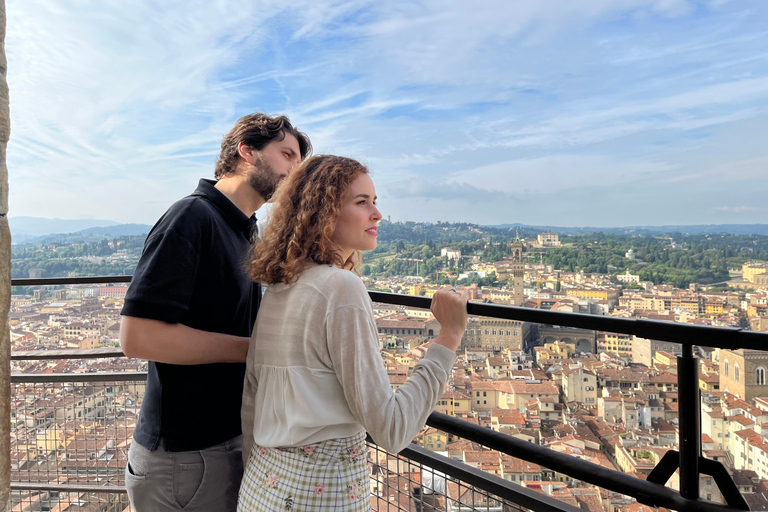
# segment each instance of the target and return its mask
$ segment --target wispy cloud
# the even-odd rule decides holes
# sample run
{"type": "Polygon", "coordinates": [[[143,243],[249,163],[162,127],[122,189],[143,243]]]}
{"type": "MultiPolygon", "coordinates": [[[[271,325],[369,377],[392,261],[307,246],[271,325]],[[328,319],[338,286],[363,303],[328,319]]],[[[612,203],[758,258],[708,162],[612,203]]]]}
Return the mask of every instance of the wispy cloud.
{"type": "Polygon", "coordinates": [[[721,206],[716,208],[717,211],[726,212],[742,213],[747,212],[758,212],[767,210],[763,207],[741,206],[731,207],[733,206],[721,206]]]}
{"type": "MultiPolygon", "coordinates": [[[[531,223],[551,223],[566,215],[593,224],[613,208],[612,218],[633,221],[651,200],[667,201],[660,210],[671,216],[695,213],[704,223],[724,214],[740,220],[760,212],[729,205],[757,206],[723,185],[764,182],[767,154],[762,135],[768,127],[767,5],[760,1],[614,0],[470,3],[458,1],[377,2],[369,0],[275,3],[196,0],[182,4],[137,0],[129,4],[43,0],[8,0],[7,50],[13,130],[9,150],[12,215],[113,217],[118,220],[153,222],[171,202],[192,189],[199,176],[210,176],[221,138],[239,116],[254,110],[286,113],[311,136],[317,152],[335,152],[361,158],[372,168],[385,198],[403,218],[437,219],[446,214],[489,223],[494,215],[529,217],[531,223]],[[584,194],[591,195],[590,210],[574,215],[584,194]]],[[[752,185],[749,193],[768,192],[763,185],[752,185]]]]}

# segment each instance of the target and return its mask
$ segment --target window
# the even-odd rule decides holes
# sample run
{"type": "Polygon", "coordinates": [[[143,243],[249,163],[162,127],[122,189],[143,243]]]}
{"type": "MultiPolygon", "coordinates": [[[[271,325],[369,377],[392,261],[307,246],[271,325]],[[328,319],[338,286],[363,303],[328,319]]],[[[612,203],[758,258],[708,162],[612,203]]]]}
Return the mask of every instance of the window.
{"type": "Polygon", "coordinates": [[[765,385],[765,371],[764,367],[758,367],[756,370],[756,384],[759,385],[765,385]]]}
{"type": "Polygon", "coordinates": [[[498,332],[494,329],[492,332],[493,335],[496,335],[497,333],[498,332]]]}
{"type": "Polygon", "coordinates": [[[484,397],[487,396],[487,392],[484,391],[483,394],[484,397]]]}
{"type": "Polygon", "coordinates": [[[514,330],[514,335],[517,336],[519,335],[519,331],[518,330],[514,330]]]}
{"type": "Polygon", "coordinates": [[[485,331],[486,336],[487,335],[491,332],[487,329],[485,331]]]}
{"type": "Polygon", "coordinates": [[[740,369],[738,363],[736,364],[734,364],[734,379],[738,382],[740,379],[740,369]]]}
{"type": "Polygon", "coordinates": [[[726,358],[724,362],[724,375],[725,377],[729,377],[729,362],[726,358]]]}

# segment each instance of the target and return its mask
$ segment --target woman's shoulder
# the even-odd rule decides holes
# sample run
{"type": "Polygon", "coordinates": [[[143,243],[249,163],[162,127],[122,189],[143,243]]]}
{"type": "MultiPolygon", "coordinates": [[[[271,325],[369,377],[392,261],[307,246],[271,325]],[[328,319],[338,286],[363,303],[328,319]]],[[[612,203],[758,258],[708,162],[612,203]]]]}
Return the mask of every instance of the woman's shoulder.
{"type": "Polygon", "coordinates": [[[359,303],[361,297],[367,298],[367,291],[363,282],[354,272],[336,267],[331,265],[316,265],[305,270],[300,279],[305,284],[313,287],[322,292],[330,300],[336,303],[352,301],[354,303],[359,303]]]}

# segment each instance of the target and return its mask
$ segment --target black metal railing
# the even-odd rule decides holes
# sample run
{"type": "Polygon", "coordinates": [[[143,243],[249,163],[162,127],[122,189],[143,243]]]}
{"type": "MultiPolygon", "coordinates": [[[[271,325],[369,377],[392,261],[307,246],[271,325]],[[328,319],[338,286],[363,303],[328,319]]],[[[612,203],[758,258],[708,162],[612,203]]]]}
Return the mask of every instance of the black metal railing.
{"type": "MultiPolygon", "coordinates": [[[[738,491],[722,465],[701,457],[700,402],[698,382],[698,360],[693,354],[693,345],[713,347],[732,350],[741,349],[765,350],[768,345],[768,334],[733,328],[714,327],[639,319],[620,318],[475,303],[469,303],[468,314],[518,321],[556,325],[633,335],[649,339],[681,343],[684,351],[678,358],[678,390],[682,406],[679,417],[680,452],[670,450],[653,472],[644,480],[507,436],[440,413],[433,413],[426,424],[443,431],[527,461],[542,465],[556,472],[629,496],[646,505],[684,511],[706,512],[748,510],[746,502],[738,491]],[[699,479],[701,474],[712,475],[728,504],[719,504],[699,499],[699,479]],[[680,493],[664,486],[671,474],[680,468],[680,493]]],[[[568,510],[569,505],[542,500],[542,495],[507,482],[493,482],[492,475],[467,475],[468,483],[500,498],[533,510],[568,510]]],[[[130,282],[130,275],[88,278],[20,279],[11,280],[13,286],[130,282]]],[[[432,458],[437,455],[411,446],[399,454],[450,475],[458,463],[432,458]]],[[[372,301],[428,309],[432,299],[381,292],[369,292],[372,301]]]]}
{"type": "MultiPolygon", "coordinates": [[[[14,395],[17,438],[22,438],[24,433],[46,431],[45,440],[37,439],[38,457],[13,469],[12,502],[30,507],[39,502],[52,509],[64,498],[99,506],[126,507],[124,474],[128,445],[134,428],[130,421],[138,416],[147,372],[96,372],[79,374],[14,374],[11,379],[14,395]],[[64,389],[69,400],[60,406],[37,407],[33,400],[30,407],[22,406],[25,395],[35,398],[61,394],[64,389]],[[98,443],[88,446],[89,428],[110,429],[105,435],[101,435],[98,443]],[[103,457],[108,449],[114,457],[103,457]]],[[[372,469],[371,482],[374,510],[533,510],[544,512],[573,511],[577,509],[554,499],[414,445],[397,454],[386,452],[369,439],[369,457],[372,469]]],[[[59,358],[76,359],[83,356],[76,350],[59,351],[59,358]]],[[[31,357],[47,360],[45,355],[26,352],[12,356],[18,360],[31,357]]],[[[105,350],[103,358],[114,355],[105,350]]],[[[92,351],[84,357],[94,358],[92,351]]]]}

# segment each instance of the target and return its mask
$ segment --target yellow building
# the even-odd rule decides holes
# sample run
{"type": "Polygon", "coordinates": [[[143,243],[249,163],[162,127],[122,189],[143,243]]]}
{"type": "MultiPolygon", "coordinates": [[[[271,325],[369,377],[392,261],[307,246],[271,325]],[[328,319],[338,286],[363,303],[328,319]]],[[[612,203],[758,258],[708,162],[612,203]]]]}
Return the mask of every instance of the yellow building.
{"type": "Polygon", "coordinates": [[[437,430],[433,428],[429,428],[425,433],[420,436],[419,443],[421,446],[429,450],[436,451],[444,451],[447,443],[447,435],[443,432],[437,430]]]}
{"type": "Polygon", "coordinates": [[[92,349],[98,347],[100,344],[98,337],[87,337],[77,341],[79,349],[92,349]]]}
{"type": "Polygon", "coordinates": [[[721,314],[725,313],[725,306],[722,300],[716,299],[709,299],[705,304],[705,314],[721,314]]]}
{"type": "Polygon", "coordinates": [[[502,389],[492,382],[478,381],[480,382],[472,382],[469,390],[471,398],[471,406],[473,411],[489,411],[493,409],[508,409],[511,397],[511,393],[508,390],[502,389]]]}
{"type": "Polygon", "coordinates": [[[755,276],[768,272],[768,263],[764,262],[747,262],[742,265],[742,269],[743,279],[751,283],[755,283],[755,276]]]}
{"type": "Polygon", "coordinates": [[[463,416],[472,412],[471,401],[472,400],[470,396],[455,390],[452,390],[445,393],[437,403],[434,409],[435,411],[442,412],[451,416],[463,416]]]}
{"type": "Polygon", "coordinates": [[[565,290],[566,296],[575,296],[582,299],[601,300],[606,300],[615,305],[618,304],[620,290],[616,288],[610,288],[606,287],[600,288],[570,288],[570,287],[565,290]]]}
{"type": "Polygon", "coordinates": [[[421,290],[427,285],[421,282],[410,285],[407,289],[407,293],[410,295],[414,295],[415,296],[420,295],[421,290]]]}
{"type": "Polygon", "coordinates": [[[605,332],[598,334],[597,346],[599,352],[608,352],[624,356],[628,356],[631,358],[633,350],[633,336],[626,334],[605,332]]]}

